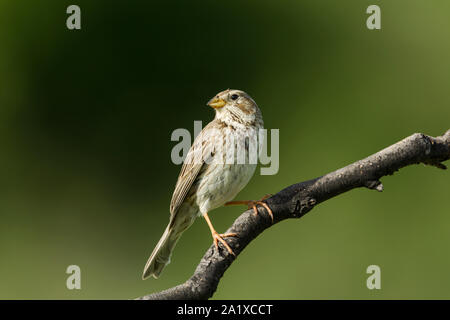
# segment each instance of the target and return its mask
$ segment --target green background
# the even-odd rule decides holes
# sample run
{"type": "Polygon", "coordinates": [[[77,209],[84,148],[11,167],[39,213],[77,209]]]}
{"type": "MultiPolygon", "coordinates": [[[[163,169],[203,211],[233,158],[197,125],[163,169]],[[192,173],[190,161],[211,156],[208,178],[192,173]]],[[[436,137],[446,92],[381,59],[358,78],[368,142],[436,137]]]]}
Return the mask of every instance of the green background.
{"type": "MultiPolygon", "coordinates": [[[[130,299],[185,282],[212,241],[207,224],[200,218],[182,237],[167,268],[158,280],[141,281],[142,268],[168,222],[170,200],[180,167],[171,163],[171,132],[178,127],[193,130],[193,120],[211,121],[214,112],[204,104],[216,93],[229,87],[245,90],[256,100],[263,112],[266,128],[280,128],[280,170],[276,176],[255,175],[247,187],[239,194],[238,199],[256,199],[267,193],[275,193],[291,184],[325,174],[371,154],[417,131],[436,136],[450,128],[450,18],[450,3],[445,0],[370,1],[366,0],[240,1],[10,1],[0,1],[0,299],[130,299]],[[382,30],[372,32],[365,27],[367,6],[378,3],[382,11],[382,30]],[[66,28],[66,6],[76,3],[82,10],[82,30],[73,32],[66,28]],[[73,264],[81,266],[82,290],[66,289],[66,267],[73,264]]],[[[382,179],[386,191],[379,193],[365,189],[355,190],[325,202],[301,219],[285,221],[270,228],[248,246],[223,277],[214,298],[337,299],[450,298],[450,206],[448,201],[450,173],[418,164],[382,179]],[[382,290],[366,289],[366,268],[373,264],[381,266],[382,290]]],[[[225,231],[244,208],[228,207],[215,210],[210,216],[218,231],[225,231]]]]}

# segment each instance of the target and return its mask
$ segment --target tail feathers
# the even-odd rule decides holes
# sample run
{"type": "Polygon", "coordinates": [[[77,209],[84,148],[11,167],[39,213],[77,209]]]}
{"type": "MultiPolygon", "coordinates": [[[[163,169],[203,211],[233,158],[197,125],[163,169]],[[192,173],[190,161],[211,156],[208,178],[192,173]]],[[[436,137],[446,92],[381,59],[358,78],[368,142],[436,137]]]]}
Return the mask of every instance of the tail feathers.
{"type": "Polygon", "coordinates": [[[165,266],[170,263],[170,258],[173,250],[178,240],[181,235],[181,232],[177,235],[169,225],[166,229],[164,233],[153,251],[145,266],[142,278],[145,280],[152,275],[155,279],[158,278],[165,266]]]}

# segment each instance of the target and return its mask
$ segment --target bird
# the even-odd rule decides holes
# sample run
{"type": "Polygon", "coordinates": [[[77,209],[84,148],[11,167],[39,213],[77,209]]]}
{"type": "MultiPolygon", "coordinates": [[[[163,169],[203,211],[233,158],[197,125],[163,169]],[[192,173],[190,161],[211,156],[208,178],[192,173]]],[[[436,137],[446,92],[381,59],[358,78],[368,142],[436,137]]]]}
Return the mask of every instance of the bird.
{"type": "Polygon", "coordinates": [[[215,117],[209,124],[205,126],[195,139],[184,160],[172,197],[170,205],[170,217],[168,225],[146,263],[142,277],[144,280],[150,277],[158,278],[166,265],[170,263],[172,253],[183,232],[187,230],[199,216],[203,216],[210,230],[216,250],[219,250],[219,242],[223,245],[230,255],[236,255],[224,239],[231,237],[238,237],[236,233],[219,234],[215,229],[208,215],[210,211],[225,205],[236,205],[243,204],[253,209],[255,215],[259,214],[256,205],[261,205],[266,209],[273,221],[273,214],[270,208],[264,201],[267,196],[258,201],[231,201],[248,183],[254,174],[257,161],[250,161],[252,156],[261,150],[262,140],[257,138],[259,130],[264,128],[262,113],[255,101],[244,91],[233,89],[228,89],[219,93],[208,101],[207,105],[215,110],[215,117]]]}

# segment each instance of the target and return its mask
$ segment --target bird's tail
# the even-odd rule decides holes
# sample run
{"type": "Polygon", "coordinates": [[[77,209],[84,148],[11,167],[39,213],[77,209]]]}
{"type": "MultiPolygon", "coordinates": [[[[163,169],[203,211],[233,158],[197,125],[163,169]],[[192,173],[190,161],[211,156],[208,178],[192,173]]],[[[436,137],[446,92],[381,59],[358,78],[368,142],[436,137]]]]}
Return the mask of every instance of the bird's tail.
{"type": "Polygon", "coordinates": [[[142,277],[144,280],[151,276],[158,278],[165,266],[170,263],[170,258],[173,250],[176,244],[182,233],[183,232],[176,232],[170,222],[165,231],[156,246],[146,264],[144,270],[142,277]]]}

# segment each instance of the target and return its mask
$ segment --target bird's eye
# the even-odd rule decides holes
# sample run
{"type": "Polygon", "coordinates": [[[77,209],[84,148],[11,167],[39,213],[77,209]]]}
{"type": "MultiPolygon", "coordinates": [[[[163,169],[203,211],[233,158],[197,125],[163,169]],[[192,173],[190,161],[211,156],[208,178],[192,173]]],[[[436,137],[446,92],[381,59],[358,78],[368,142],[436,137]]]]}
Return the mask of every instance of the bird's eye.
{"type": "Polygon", "coordinates": [[[239,96],[237,94],[233,94],[231,97],[232,100],[237,100],[239,96]]]}

